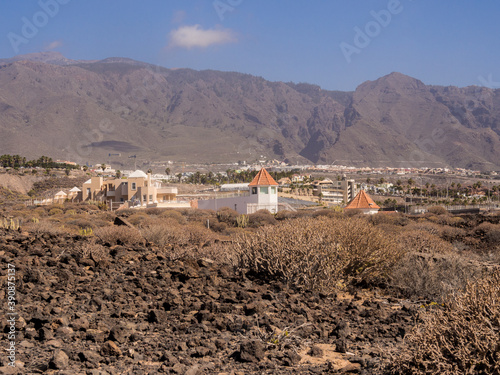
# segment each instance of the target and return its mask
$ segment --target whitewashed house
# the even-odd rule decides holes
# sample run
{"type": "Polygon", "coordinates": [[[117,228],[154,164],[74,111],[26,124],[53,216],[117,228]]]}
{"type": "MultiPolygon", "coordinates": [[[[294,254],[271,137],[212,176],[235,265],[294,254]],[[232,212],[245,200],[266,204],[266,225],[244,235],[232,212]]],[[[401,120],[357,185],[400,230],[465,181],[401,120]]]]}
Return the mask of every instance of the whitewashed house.
{"type": "Polygon", "coordinates": [[[199,200],[197,203],[199,209],[208,209],[217,210],[224,207],[228,207],[236,211],[241,214],[250,214],[262,209],[265,209],[272,213],[278,212],[278,184],[266,170],[263,167],[248,186],[248,191],[245,195],[227,198],[223,198],[203,200],[199,200]]]}

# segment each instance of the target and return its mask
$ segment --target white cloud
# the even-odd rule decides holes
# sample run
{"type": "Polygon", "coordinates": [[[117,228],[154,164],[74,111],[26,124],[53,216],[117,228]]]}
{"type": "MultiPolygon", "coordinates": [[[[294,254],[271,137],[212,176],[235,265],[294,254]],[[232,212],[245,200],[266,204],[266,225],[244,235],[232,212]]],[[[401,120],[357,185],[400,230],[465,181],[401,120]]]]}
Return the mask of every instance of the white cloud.
{"type": "Polygon", "coordinates": [[[45,46],[45,50],[48,51],[56,49],[61,46],[62,46],[63,42],[59,40],[55,40],[57,41],[54,41],[45,46]]]}
{"type": "Polygon", "coordinates": [[[203,30],[200,25],[194,25],[192,26],[182,26],[177,29],[170,32],[169,37],[169,47],[177,47],[190,49],[198,47],[203,48],[218,44],[225,44],[238,41],[237,40],[232,30],[219,28],[203,30]]]}

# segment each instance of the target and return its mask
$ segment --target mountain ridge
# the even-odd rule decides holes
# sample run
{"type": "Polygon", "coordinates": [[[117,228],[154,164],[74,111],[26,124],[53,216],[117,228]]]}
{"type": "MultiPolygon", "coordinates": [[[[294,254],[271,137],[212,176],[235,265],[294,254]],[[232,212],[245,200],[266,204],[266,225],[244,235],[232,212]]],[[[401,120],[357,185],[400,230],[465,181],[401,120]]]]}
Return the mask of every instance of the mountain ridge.
{"type": "Polygon", "coordinates": [[[243,73],[208,70],[169,69],[125,58],[112,58],[96,61],[69,60],[59,53],[45,53],[0,60],[0,128],[4,136],[0,141],[2,153],[20,153],[32,156],[47,154],[81,163],[106,161],[115,165],[126,165],[129,154],[135,154],[142,162],[168,160],[194,162],[251,161],[263,158],[285,160],[291,163],[306,163],[381,166],[446,166],[488,170],[500,169],[500,91],[476,86],[465,87],[426,85],[418,79],[394,72],[373,81],[366,81],[350,92],[325,90],[318,86],[306,83],[274,82],[243,73]]]}

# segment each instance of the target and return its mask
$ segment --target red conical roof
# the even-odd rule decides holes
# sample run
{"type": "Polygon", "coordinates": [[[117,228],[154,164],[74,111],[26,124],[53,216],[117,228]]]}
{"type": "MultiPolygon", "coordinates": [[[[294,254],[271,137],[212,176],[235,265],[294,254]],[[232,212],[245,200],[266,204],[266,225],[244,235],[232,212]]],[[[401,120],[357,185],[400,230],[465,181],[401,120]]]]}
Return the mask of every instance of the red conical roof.
{"type": "Polygon", "coordinates": [[[255,177],[249,185],[250,186],[270,186],[274,185],[278,186],[279,185],[267,171],[263,168],[262,168],[255,177]]]}
{"type": "Polygon", "coordinates": [[[369,196],[364,190],[361,190],[355,197],[345,208],[346,209],[380,209],[380,208],[369,196]]]}

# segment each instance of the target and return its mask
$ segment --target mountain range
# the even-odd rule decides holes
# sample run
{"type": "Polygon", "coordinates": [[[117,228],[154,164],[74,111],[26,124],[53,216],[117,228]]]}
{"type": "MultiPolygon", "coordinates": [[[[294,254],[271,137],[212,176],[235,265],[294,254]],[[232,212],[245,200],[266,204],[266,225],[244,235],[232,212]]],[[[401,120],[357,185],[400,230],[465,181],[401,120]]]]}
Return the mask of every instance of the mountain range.
{"type": "Polygon", "coordinates": [[[130,156],[136,156],[135,162],[167,161],[210,163],[274,159],[303,164],[336,164],[358,166],[431,167],[459,167],[486,170],[500,170],[500,91],[478,86],[463,87],[426,85],[417,79],[398,73],[392,73],[373,81],[364,82],[352,92],[322,90],[319,86],[305,83],[273,82],[247,74],[207,70],[169,69],[125,58],[112,58],[96,61],[71,60],[56,52],[44,52],[0,60],[0,153],[19,154],[35,158],[44,155],[74,161],[80,164],[105,162],[118,166],[130,165],[130,156]]]}

